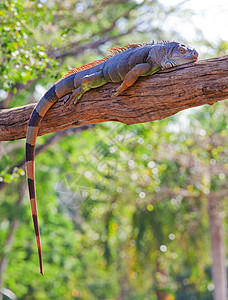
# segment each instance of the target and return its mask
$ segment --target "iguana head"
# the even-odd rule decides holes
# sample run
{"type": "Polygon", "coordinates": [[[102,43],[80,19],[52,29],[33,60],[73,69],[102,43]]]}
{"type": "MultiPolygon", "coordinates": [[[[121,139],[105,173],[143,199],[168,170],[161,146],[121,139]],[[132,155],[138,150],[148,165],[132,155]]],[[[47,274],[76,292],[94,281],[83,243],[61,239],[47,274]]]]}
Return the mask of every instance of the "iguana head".
{"type": "Polygon", "coordinates": [[[157,44],[153,45],[149,53],[149,57],[148,58],[153,60],[163,69],[167,69],[176,66],[188,63],[197,61],[198,55],[197,51],[193,48],[188,47],[182,44],[175,42],[162,42],[157,44]]]}

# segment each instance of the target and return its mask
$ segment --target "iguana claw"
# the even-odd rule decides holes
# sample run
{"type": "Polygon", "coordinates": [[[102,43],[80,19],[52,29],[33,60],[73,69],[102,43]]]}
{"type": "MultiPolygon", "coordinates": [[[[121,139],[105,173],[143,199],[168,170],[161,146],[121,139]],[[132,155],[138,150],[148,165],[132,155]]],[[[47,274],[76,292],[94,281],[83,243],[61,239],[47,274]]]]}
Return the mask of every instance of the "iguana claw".
{"type": "Polygon", "coordinates": [[[111,97],[115,97],[119,95],[118,88],[116,91],[111,94],[111,97]]]}
{"type": "Polygon", "coordinates": [[[69,98],[68,101],[67,99],[63,108],[63,110],[68,106],[69,109],[72,105],[72,104],[76,104],[78,100],[82,97],[83,93],[82,95],[81,89],[79,86],[78,88],[74,90],[72,94],[69,98]]]}

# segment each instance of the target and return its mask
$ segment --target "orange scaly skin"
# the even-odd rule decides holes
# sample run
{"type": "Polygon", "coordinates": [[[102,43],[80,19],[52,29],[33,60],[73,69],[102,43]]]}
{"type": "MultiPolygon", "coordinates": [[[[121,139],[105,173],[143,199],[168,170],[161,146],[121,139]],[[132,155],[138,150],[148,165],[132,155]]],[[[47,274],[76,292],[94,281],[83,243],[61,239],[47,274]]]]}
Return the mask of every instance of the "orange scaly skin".
{"type": "Polygon", "coordinates": [[[110,49],[110,55],[102,59],[74,69],[70,71],[61,79],[54,84],[45,94],[38,103],[31,115],[28,127],[26,139],[26,166],[29,194],[33,220],[39,258],[40,272],[43,276],[42,254],[39,229],[36,203],[35,182],[35,144],[40,124],[44,116],[51,106],[61,98],[73,91],[72,95],[67,102],[64,107],[74,104],[81,98],[84,93],[92,88],[96,88],[110,82],[123,82],[112,96],[116,96],[129,87],[134,84],[139,76],[145,76],[153,74],[162,69],[170,68],[174,66],[196,61],[198,56],[196,50],[175,42],[162,42],[156,43],[138,44],[133,44],[120,48],[116,47],[110,49]]]}

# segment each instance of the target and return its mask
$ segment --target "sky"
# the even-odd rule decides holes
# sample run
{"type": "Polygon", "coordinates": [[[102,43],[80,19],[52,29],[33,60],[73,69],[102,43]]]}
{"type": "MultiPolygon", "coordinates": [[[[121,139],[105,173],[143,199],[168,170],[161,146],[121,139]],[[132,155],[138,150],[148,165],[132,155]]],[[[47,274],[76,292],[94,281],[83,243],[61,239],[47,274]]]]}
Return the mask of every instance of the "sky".
{"type": "MultiPolygon", "coordinates": [[[[191,19],[185,21],[183,25],[183,19],[176,17],[171,17],[165,26],[173,26],[182,34],[190,40],[194,40],[196,37],[196,32],[193,25],[200,29],[203,33],[205,38],[209,41],[216,44],[221,40],[228,41],[228,0],[187,0],[182,6],[183,8],[187,8],[192,10],[194,14],[191,19]]],[[[179,0],[159,0],[165,6],[169,6],[176,7],[178,3],[184,2],[179,0]]]]}
{"type": "Polygon", "coordinates": [[[201,27],[204,33],[206,38],[211,41],[226,40],[228,41],[228,27],[227,23],[228,15],[228,0],[190,0],[183,6],[191,9],[195,12],[195,16],[193,16],[193,20],[197,27],[201,27]]]}
{"type": "MultiPolygon", "coordinates": [[[[186,19],[183,25],[183,18],[178,17],[175,12],[174,16],[171,16],[166,19],[164,23],[164,28],[167,33],[171,28],[173,28],[188,40],[191,46],[195,46],[199,52],[199,59],[203,59],[208,58],[209,53],[207,48],[202,45],[194,45],[194,41],[199,40],[199,36],[197,33],[196,28],[200,29],[203,34],[205,39],[212,43],[214,47],[214,51],[210,52],[211,56],[216,56],[216,47],[221,40],[228,42],[228,0],[187,0],[183,5],[182,3],[182,8],[189,9],[193,11],[193,15],[190,19],[186,19]]],[[[188,130],[189,124],[188,114],[193,114],[197,110],[201,109],[201,106],[182,111],[178,116],[183,131],[184,130],[188,130]]],[[[184,0],[159,0],[164,6],[173,7],[177,7],[179,2],[180,4],[184,0]]],[[[179,124],[174,124],[170,131],[179,132],[179,124]]]]}

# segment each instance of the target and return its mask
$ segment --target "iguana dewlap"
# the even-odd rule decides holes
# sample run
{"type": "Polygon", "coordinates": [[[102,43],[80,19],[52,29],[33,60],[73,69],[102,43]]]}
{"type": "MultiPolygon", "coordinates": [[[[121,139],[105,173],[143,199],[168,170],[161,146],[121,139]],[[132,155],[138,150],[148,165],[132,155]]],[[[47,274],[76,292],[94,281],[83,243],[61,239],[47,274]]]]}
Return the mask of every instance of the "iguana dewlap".
{"type": "Polygon", "coordinates": [[[148,44],[134,44],[121,48],[114,48],[110,49],[111,54],[105,58],[77,68],[70,71],[61,79],[52,86],[45,94],[37,104],[30,118],[27,132],[26,143],[26,166],[29,194],[39,257],[40,269],[41,275],[43,273],[41,247],[36,204],[34,163],[35,153],[35,143],[41,121],[44,116],[50,107],[61,98],[73,91],[72,95],[67,102],[65,106],[70,106],[82,97],[84,93],[92,88],[96,88],[110,82],[117,83],[122,82],[115,92],[112,96],[116,96],[129,87],[134,84],[139,76],[145,76],[153,74],[163,69],[196,61],[199,55],[196,50],[176,42],[165,42],[153,43],[148,44]]]}

